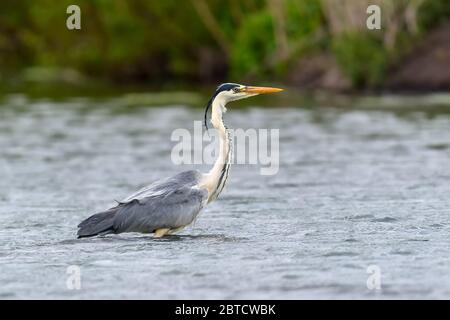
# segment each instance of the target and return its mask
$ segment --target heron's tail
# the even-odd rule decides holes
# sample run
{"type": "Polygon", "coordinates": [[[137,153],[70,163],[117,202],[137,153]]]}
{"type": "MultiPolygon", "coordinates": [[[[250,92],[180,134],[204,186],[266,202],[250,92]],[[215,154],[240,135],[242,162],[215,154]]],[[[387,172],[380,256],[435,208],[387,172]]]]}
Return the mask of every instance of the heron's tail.
{"type": "Polygon", "coordinates": [[[89,237],[95,236],[101,234],[106,234],[114,232],[113,224],[116,213],[118,208],[113,208],[106,211],[95,214],[81,222],[78,226],[79,229],[77,233],[78,238],[89,237]]]}

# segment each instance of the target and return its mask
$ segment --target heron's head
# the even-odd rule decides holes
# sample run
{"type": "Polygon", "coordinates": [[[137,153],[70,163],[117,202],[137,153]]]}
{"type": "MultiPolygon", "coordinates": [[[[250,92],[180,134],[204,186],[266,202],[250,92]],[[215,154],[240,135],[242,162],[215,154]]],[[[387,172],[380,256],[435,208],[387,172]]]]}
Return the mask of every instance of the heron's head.
{"type": "Polygon", "coordinates": [[[218,86],[214,94],[213,95],[212,100],[217,99],[221,99],[225,103],[238,100],[243,99],[261,94],[265,94],[278,92],[283,91],[283,89],[268,87],[261,87],[247,86],[239,84],[231,83],[225,83],[218,86]]]}
{"type": "Polygon", "coordinates": [[[221,103],[222,108],[229,102],[243,99],[262,94],[276,93],[277,92],[283,91],[283,89],[270,87],[263,87],[247,86],[239,84],[233,83],[225,83],[220,85],[219,85],[211,98],[208,103],[205,110],[205,126],[207,127],[206,119],[208,110],[212,105],[215,100],[219,100],[221,103]]]}

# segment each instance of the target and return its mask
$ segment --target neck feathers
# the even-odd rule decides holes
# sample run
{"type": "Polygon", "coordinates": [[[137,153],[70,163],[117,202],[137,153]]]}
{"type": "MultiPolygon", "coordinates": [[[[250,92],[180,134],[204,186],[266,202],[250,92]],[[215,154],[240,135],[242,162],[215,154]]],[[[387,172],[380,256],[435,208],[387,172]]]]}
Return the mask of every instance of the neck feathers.
{"type": "Polygon", "coordinates": [[[208,202],[214,201],[217,198],[224,188],[228,178],[230,165],[232,156],[232,140],[229,132],[223,122],[222,113],[226,111],[223,103],[220,101],[214,101],[212,107],[212,114],[211,121],[214,127],[218,131],[219,137],[219,154],[213,167],[209,173],[205,174],[199,186],[206,188],[209,194],[208,202]]]}
{"type": "Polygon", "coordinates": [[[220,144],[226,146],[223,151],[221,145],[220,149],[220,154],[213,169],[209,172],[214,178],[214,184],[216,185],[210,198],[209,201],[213,201],[217,198],[224,188],[228,178],[231,161],[232,153],[232,148],[231,144],[232,142],[229,131],[225,127],[225,131],[224,135],[225,137],[223,143],[222,140],[220,144]]]}

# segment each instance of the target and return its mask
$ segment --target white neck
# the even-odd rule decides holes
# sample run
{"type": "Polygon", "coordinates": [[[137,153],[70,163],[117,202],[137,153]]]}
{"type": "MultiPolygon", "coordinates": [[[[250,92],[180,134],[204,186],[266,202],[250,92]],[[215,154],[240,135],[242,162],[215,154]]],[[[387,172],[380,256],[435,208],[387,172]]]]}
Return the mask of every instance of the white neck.
{"type": "Polygon", "coordinates": [[[204,174],[199,186],[208,189],[208,202],[215,200],[223,188],[228,177],[228,171],[231,160],[231,155],[230,144],[231,140],[228,135],[228,131],[224,125],[222,117],[222,113],[226,111],[224,99],[218,97],[213,101],[212,106],[211,120],[213,127],[219,132],[219,153],[213,168],[206,174],[204,174]]]}

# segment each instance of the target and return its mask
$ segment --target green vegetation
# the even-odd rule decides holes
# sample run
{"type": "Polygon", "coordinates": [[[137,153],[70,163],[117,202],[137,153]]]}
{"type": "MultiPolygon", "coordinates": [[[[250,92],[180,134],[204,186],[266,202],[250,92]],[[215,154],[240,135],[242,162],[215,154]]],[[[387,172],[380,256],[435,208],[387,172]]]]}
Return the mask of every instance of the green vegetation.
{"type": "Polygon", "coordinates": [[[292,73],[303,72],[295,68],[298,62],[307,56],[324,54],[332,58],[338,69],[354,88],[375,88],[383,84],[388,70],[422,37],[435,27],[450,19],[450,2],[446,0],[357,0],[192,0],[188,1],[170,0],[165,1],[123,0],[2,0],[2,17],[0,21],[0,81],[12,83],[29,82],[53,82],[86,83],[86,79],[105,80],[120,83],[171,84],[193,80],[206,83],[227,79],[288,81],[292,73]],[[379,4],[382,9],[382,30],[369,31],[366,27],[366,9],[369,4],[379,4]],[[81,7],[82,30],[68,30],[66,26],[66,7],[75,3],[81,7]]]}
{"type": "Polygon", "coordinates": [[[387,67],[389,62],[388,57],[388,53],[383,47],[379,39],[369,34],[354,33],[352,34],[344,34],[335,38],[332,43],[333,47],[333,51],[336,57],[338,63],[342,68],[344,72],[350,79],[354,86],[358,88],[371,87],[375,86],[383,81],[387,67]]]}

